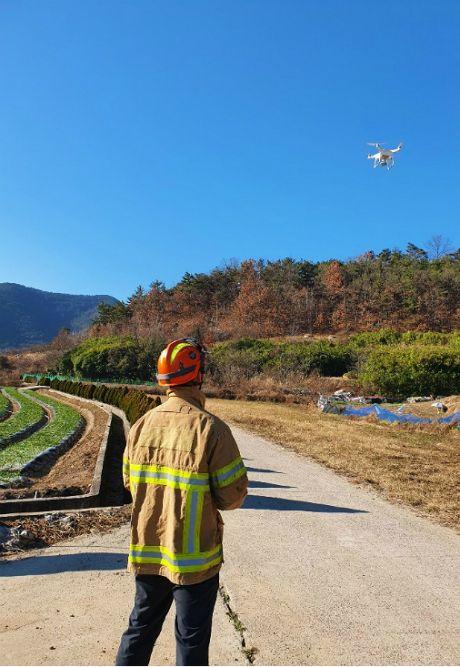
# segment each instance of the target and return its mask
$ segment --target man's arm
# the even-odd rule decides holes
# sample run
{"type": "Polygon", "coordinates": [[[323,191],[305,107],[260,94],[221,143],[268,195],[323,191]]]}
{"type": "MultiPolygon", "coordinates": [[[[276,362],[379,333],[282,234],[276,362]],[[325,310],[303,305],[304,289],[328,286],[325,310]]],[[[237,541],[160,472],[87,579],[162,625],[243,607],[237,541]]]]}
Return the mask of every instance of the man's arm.
{"type": "Polygon", "coordinates": [[[246,469],[242,459],[236,442],[228,426],[221,422],[216,427],[216,436],[214,444],[211,450],[208,462],[209,466],[211,494],[218,509],[225,510],[236,509],[242,505],[247,493],[248,482],[246,469]]]}
{"type": "Polygon", "coordinates": [[[134,425],[130,428],[126,444],[123,455],[123,483],[126,490],[131,493],[130,482],[130,463],[132,460],[133,446],[137,441],[143,425],[145,415],[136,421],[134,425]]]}
{"type": "Polygon", "coordinates": [[[129,452],[129,448],[128,444],[129,442],[129,438],[123,454],[123,483],[126,490],[130,493],[130,473],[129,452]]]}

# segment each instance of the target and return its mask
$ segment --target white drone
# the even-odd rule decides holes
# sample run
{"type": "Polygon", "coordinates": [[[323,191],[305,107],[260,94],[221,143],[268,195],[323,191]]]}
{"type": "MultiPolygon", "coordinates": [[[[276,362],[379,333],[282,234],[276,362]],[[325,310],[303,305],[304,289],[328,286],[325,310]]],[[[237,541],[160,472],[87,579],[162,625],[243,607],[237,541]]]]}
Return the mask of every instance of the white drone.
{"type": "Polygon", "coordinates": [[[378,143],[369,143],[368,141],[368,145],[373,146],[378,150],[375,154],[368,154],[368,159],[373,159],[374,161],[373,167],[386,167],[388,170],[394,166],[394,154],[398,153],[402,149],[403,145],[401,142],[395,149],[388,149],[384,148],[378,143]]]}

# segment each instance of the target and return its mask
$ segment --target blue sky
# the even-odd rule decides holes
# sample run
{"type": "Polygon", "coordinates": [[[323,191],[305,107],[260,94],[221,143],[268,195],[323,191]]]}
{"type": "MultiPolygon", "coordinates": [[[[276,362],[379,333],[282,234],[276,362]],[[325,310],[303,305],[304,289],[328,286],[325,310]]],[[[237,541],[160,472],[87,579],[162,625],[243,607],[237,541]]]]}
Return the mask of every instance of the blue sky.
{"type": "Polygon", "coordinates": [[[409,240],[423,246],[433,234],[442,234],[460,246],[459,206],[460,92],[458,83],[460,12],[459,1],[261,0],[231,1],[0,0],[0,234],[1,244],[0,281],[17,282],[48,290],[78,293],[107,293],[125,299],[139,283],[145,286],[157,279],[173,285],[185,272],[207,271],[228,259],[293,257],[314,260],[353,257],[369,249],[404,247],[409,240]],[[372,170],[365,141],[396,142],[406,142],[394,171],[372,170]]]}

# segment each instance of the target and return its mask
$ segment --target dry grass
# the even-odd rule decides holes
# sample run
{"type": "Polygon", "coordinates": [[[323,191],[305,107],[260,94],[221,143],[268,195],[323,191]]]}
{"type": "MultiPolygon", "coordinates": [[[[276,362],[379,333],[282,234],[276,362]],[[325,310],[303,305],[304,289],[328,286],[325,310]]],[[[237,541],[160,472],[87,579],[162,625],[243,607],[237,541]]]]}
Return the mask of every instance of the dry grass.
{"type": "Polygon", "coordinates": [[[227,401],[215,399],[208,402],[207,409],[229,422],[256,433],[307,456],[348,477],[352,482],[369,485],[390,500],[407,504],[445,525],[460,530],[460,434],[457,429],[375,424],[322,413],[312,406],[304,406],[242,401],[227,401]]]}
{"type": "MultiPolygon", "coordinates": [[[[90,533],[100,534],[109,532],[114,529],[129,522],[131,514],[131,504],[117,508],[99,509],[82,512],[63,512],[61,517],[71,517],[71,522],[63,524],[59,521],[51,522],[43,517],[37,517],[12,520],[4,519],[0,524],[9,528],[18,527],[29,532],[35,539],[24,545],[23,549],[27,550],[45,547],[67,539],[90,533]]],[[[0,550],[0,556],[8,556],[12,552],[0,550]]]]}
{"type": "Polygon", "coordinates": [[[282,374],[278,377],[270,373],[263,373],[255,375],[250,378],[243,378],[238,370],[233,373],[230,367],[218,385],[213,384],[212,378],[206,378],[205,393],[209,396],[215,398],[227,398],[254,401],[267,401],[280,403],[297,404],[316,403],[320,394],[328,395],[339,389],[343,389],[355,393],[360,393],[360,387],[356,381],[343,377],[331,377],[323,376],[313,373],[307,377],[299,373],[282,374]]]}

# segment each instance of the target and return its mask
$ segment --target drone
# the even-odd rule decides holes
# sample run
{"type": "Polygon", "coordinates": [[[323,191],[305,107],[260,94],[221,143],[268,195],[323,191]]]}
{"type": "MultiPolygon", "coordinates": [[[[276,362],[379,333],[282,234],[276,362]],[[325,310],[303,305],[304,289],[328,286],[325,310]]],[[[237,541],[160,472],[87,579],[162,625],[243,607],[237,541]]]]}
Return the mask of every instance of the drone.
{"type": "Polygon", "coordinates": [[[388,170],[394,166],[394,154],[398,153],[402,149],[403,145],[401,142],[395,149],[387,149],[383,147],[378,143],[369,143],[368,141],[368,145],[373,146],[378,150],[375,154],[368,153],[368,159],[373,159],[374,161],[373,167],[386,167],[388,170]]]}

